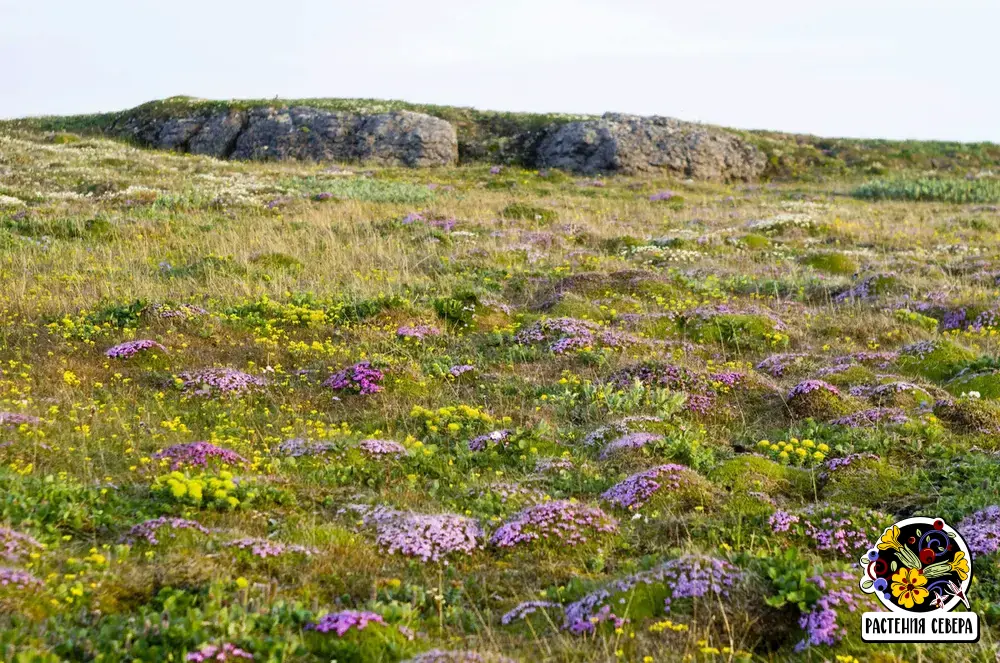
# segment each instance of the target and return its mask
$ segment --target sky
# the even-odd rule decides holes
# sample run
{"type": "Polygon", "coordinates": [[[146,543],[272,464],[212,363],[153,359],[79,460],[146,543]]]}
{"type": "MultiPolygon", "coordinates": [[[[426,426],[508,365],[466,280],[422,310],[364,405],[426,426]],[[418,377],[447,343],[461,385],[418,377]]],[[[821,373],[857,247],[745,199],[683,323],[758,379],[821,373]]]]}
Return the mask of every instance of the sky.
{"type": "Polygon", "coordinates": [[[1000,54],[995,47],[1000,0],[501,0],[352,0],[0,0],[0,118],[121,110],[153,99],[182,94],[206,98],[339,97],[382,98],[499,110],[580,113],[624,112],[662,115],[726,126],[852,137],[905,138],[1000,142],[1000,54]]]}

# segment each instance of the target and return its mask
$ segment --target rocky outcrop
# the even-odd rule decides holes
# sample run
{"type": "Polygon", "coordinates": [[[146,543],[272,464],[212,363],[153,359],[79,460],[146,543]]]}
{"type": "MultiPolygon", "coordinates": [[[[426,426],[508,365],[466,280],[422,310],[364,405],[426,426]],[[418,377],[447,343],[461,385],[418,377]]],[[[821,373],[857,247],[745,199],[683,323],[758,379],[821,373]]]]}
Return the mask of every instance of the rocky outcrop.
{"type": "Polygon", "coordinates": [[[599,119],[569,122],[553,129],[539,144],[536,159],[537,166],[559,168],[581,173],[620,172],[628,174],[663,171],[696,179],[715,180],[753,180],[765,170],[766,158],[762,152],[734,134],[669,118],[606,114],[599,119]]]}
{"type": "Polygon", "coordinates": [[[268,160],[362,161],[381,165],[432,166],[455,164],[458,156],[456,131],[450,123],[428,115],[406,111],[370,114],[331,111],[305,106],[291,107],[262,107],[245,110],[226,110],[181,117],[155,117],[128,114],[112,128],[112,133],[129,137],[147,146],[224,158],[268,160]]]}
{"type": "Polygon", "coordinates": [[[163,102],[153,102],[120,114],[109,132],[151,147],[233,159],[365,162],[381,165],[438,166],[462,162],[484,161],[538,168],[558,168],[577,173],[663,173],[705,180],[754,180],[763,173],[767,163],[763,152],[736,133],[670,118],[607,114],[599,118],[489,113],[466,109],[469,118],[452,122],[424,113],[407,110],[375,111],[351,110],[337,111],[310,104],[215,102],[174,97],[163,102]]]}

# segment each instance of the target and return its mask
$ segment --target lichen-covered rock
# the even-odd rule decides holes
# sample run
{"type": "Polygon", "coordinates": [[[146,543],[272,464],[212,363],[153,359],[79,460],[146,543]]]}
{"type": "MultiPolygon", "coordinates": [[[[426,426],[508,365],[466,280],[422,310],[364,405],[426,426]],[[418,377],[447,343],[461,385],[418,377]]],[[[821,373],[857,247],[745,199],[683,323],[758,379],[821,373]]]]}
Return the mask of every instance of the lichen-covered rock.
{"type": "Polygon", "coordinates": [[[995,399],[1000,398],[1000,370],[993,370],[964,373],[957,376],[947,383],[946,390],[957,396],[970,393],[978,393],[983,399],[995,399]]]}
{"type": "Polygon", "coordinates": [[[608,113],[598,119],[566,123],[552,130],[539,144],[536,160],[540,167],[554,167],[577,172],[590,173],[614,171],[633,173],[664,171],[697,179],[718,180],[750,180],[760,176],[766,165],[766,159],[761,151],[735,135],[703,126],[663,117],[645,117],[608,113]]]}
{"type": "Polygon", "coordinates": [[[847,414],[853,409],[851,400],[843,394],[834,386],[822,380],[806,380],[796,385],[789,393],[787,397],[787,405],[794,416],[801,418],[812,418],[818,420],[827,420],[847,414]]]}
{"type": "Polygon", "coordinates": [[[962,346],[947,340],[929,340],[915,343],[904,347],[900,352],[897,365],[901,372],[919,375],[934,381],[943,381],[953,376],[961,369],[963,365],[975,359],[975,354],[962,346]]]}
{"type": "Polygon", "coordinates": [[[1000,408],[995,401],[988,401],[975,398],[960,398],[956,399],[941,399],[934,405],[934,415],[956,432],[962,434],[981,434],[994,435],[1000,433],[1000,408]]]}
{"type": "Polygon", "coordinates": [[[214,114],[205,120],[198,132],[191,137],[188,143],[188,149],[191,153],[205,155],[220,158],[229,157],[235,148],[237,138],[246,126],[247,113],[243,111],[234,111],[214,114]]]}
{"type": "Polygon", "coordinates": [[[308,106],[258,107],[246,111],[233,109],[200,111],[195,109],[190,115],[166,117],[138,112],[125,115],[112,129],[113,134],[127,137],[147,146],[224,158],[255,160],[323,160],[369,162],[381,165],[432,166],[455,164],[458,156],[456,129],[447,121],[420,113],[401,111],[373,114],[331,111],[308,106]]]}

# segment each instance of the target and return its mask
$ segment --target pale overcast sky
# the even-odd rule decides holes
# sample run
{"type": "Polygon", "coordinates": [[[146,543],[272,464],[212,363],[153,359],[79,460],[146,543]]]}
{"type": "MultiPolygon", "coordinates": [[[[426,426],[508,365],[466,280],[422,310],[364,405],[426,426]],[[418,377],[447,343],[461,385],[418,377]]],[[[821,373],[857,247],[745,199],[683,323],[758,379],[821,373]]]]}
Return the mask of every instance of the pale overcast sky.
{"type": "Polygon", "coordinates": [[[670,116],[722,125],[846,136],[1000,141],[1000,53],[997,49],[1000,0],[502,0],[494,3],[477,0],[239,0],[0,0],[0,117],[116,110],[178,93],[210,98],[265,97],[373,97],[504,110],[598,113],[609,110],[670,116]]]}

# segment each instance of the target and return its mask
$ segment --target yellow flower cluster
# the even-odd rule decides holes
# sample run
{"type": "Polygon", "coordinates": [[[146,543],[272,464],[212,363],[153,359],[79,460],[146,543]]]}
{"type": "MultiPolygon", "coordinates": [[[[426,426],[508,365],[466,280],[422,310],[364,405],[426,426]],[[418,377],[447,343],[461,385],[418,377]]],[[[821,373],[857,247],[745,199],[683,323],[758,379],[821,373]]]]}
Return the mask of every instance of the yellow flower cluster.
{"type": "MultiPolygon", "coordinates": [[[[436,433],[443,432],[456,435],[467,429],[477,429],[494,425],[499,422],[487,412],[479,408],[461,404],[460,405],[429,409],[418,406],[414,406],[410,413],[410,417],[421,420],[425,429],[428,433],[436,433]]],[[[510,419],[506,417],[499,421],[509,423],[510,419]]]]}
{"type": "Polygon", "coordinates": [[[688,631],[689,629],[688,625],[681,623],[675,623],[670,620],[663,620],[655,623],[649,626],[649,631],[655,633],[659,633],[667,630],[679,632],[688,631]]]}
{"type": "Polygon", "coordinates": [[[176,501],[200,506],[204,504],[220,508],[237,508],[240,504],[240,500],[235,494],[238,489],[231,472],[223,471],[216,476],[209,474],[200,474],[191,478],[178,470],[156,478],[152,486],[152,491],[166,494],[176,501]]]}
{"type": "Polygon", "coordinates": [[[758,441],[758,448],[780,463],[787,464],[809,466],[815,465],[825,460],[829,451],[828,445],[821,443],[817,444],[813,440],[807,439],[800,440],[792,436],[788,441],[783,440],[773,443],[767,439],[758,441]]]}

